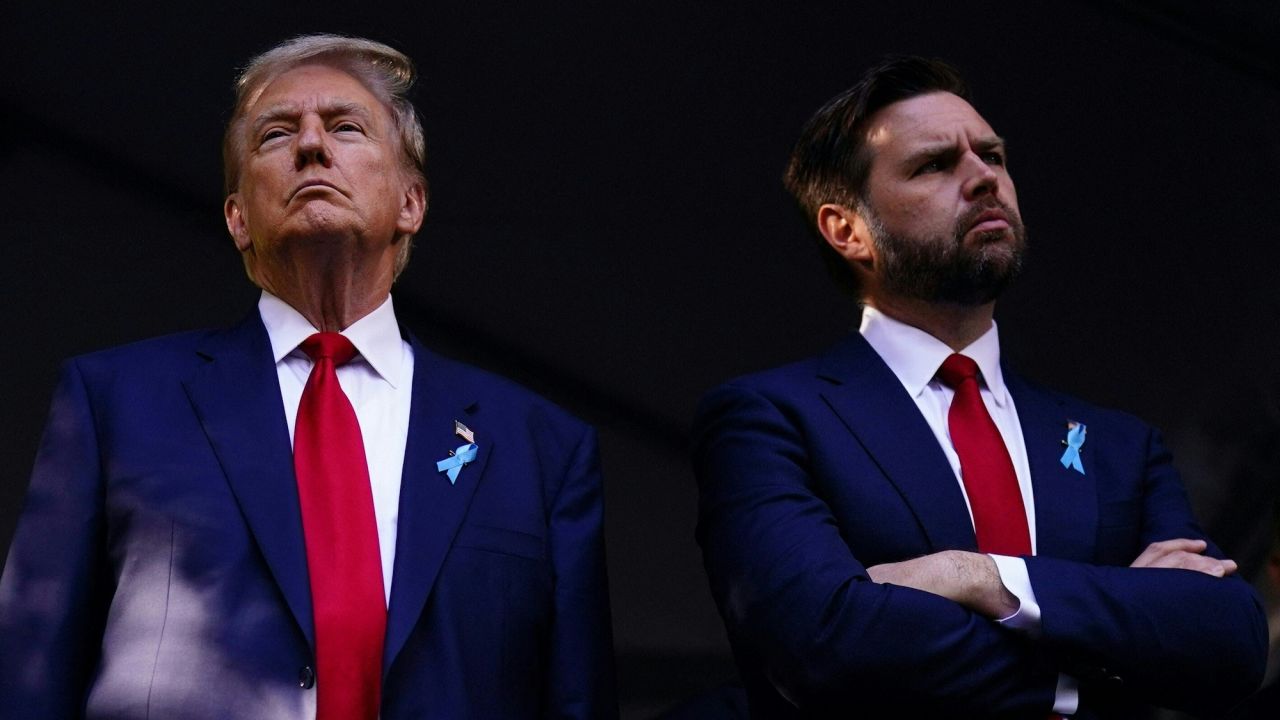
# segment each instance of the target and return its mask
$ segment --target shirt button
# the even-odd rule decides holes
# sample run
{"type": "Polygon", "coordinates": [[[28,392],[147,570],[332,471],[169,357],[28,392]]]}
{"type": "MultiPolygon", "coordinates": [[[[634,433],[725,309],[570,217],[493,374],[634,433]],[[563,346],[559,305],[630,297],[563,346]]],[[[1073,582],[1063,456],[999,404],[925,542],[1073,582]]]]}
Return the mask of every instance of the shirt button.
{"type": "Polygon", "coordinates": [[[303,666],[299,672],[299,687],[303,689],[310,689],[314,687],[315,683],[315,675],[313,669],[309,666],[303,666]]]}

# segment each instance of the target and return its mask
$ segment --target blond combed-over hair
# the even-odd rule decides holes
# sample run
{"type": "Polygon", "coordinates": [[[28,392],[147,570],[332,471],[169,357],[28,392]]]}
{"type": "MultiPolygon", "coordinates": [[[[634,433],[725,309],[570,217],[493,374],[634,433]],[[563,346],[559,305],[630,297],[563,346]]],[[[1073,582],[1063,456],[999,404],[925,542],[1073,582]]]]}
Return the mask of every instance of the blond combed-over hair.
{"type": "MultiPolygon", "coordinates": [[[[292,38],[251,59],[235,81],[236,100],[223,139],[224,191],[227,196],[237,192],[246,143],[245,130],[247,109],[254,104],[268,85],[281,74],[303,65],[318,64],[330,66],[352,75],[387,107],[401,151],[402,168],[422,185],[425,197],[428,187],[425,170],[426,148],[422,123],[407,94],[416,80],[416,71],[411,58],[387,45],[372,40],[331,34],[313,34],[292,38]]],[[[412,233],[397,239],[400,244],[394,268],[397,277],[407,264],[412,242],[412,233]]],[[[245,253],[246,270],[255,283],[250,253],[245,253]]]]}

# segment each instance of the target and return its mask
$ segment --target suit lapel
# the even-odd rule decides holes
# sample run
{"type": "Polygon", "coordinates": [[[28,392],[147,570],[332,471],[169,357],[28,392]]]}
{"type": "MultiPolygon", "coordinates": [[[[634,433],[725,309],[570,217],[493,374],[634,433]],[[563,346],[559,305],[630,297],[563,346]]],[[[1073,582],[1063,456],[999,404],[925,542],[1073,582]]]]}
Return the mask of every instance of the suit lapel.
{"type": "Polygon", "coordinates": [[[1065,449],[1063,441],[1066,437],[1068,419],[1088,423],[1090,419],[1069,417],[1062,403],[1051,395],[1028,384],[1006,367],[1003,371],[1006,384],[1014,400],[1023,434],[1032,480],[1036,520],[1037,554],[1079,561],[1091,561],[1095,552],[1098,519],[1095,482],[1092,464],[1087,449],[1082,456],[1085,475],[1063,466],[1060,459],[1065,449]]]}
{"type": "Polygon", "coordinates": [[[248,318],[226,332],[212,336],[198,352],[206,362],[184,384],[189,399],[216,454],[241,511],[289,607],[310,644],[314,647],[312,612],[302,527],[288,430],[268,336],[256,308],[248,318]]]}
{"type": "Polygon", "coordinates": [[[914,512],[921,530],[935,550],[960,549],[976,550],[976,539],[963,496],[951,467],[936,438],[913,401],[897,378],[861,335],[854,332],[823,358],[818,376],[834,384],[820,394],[895,487],[914,512]]]}
{"type": "Polygon", "coordinates": [[[411,337],[414,357],[413,388],[408,434],[401,483],[396,549],[383,666],[386,675],[421,614],[447,554],[482,476],[495,441],[482,425],[471,422],[476,400],[467,377],[457,372],[453,365],[439,359],[411,337]],[[454,434],[454,420],[461,421],[472,429],[479,452],[475,460],[463,467],[454,484],[435,465],[465,441],[454,434]]]}

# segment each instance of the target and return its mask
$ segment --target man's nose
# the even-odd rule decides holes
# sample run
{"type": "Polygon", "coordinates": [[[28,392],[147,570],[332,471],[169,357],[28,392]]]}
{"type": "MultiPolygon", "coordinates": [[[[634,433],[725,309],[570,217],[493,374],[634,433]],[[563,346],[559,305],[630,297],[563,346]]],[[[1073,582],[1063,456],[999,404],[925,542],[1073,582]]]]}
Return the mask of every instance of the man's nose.
{"type": "Polygon", "coordinates": [[[999,189],[999,177],[994,167],[979,155],[973,152],[968,152],[961,162],[967,175],[964,181],[963,192],[966,200],[973,200],[988,194],[995,195],[999,189]]]}
{"type": "Polygon", "coordinates": [[[332,155],[328,145],[327,134],[322,124],[316,121],[304,121],[296,137],[295,146],[296,155],[295,160],[296,169],[300,170],[310,164],[317,164],[327,167],[331,164],[332,155]]]}

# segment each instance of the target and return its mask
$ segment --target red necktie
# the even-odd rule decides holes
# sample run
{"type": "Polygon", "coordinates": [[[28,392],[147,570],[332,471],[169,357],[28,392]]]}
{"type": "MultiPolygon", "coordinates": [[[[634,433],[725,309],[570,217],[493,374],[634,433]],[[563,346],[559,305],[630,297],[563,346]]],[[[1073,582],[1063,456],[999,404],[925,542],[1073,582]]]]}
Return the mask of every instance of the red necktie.
{"type": "Polygon", "coordinates": [[[377,531],[366,458],[357,417],[336,376],[336,367],[349,361],[356,353],[350,341],[336,332],[321,332],[308,337],[299,347],[315,362],[299,402],[294,439],[294,456],[312,598],[316,650],[317,720],[374,720],[378,717],[386,609],[377,531]]]}
{"type": "Polygon", "coordinates": [[[961,476],[973,515],[978,548],[980,552],[1014,556],[1031,554],[1031,546],[1025,510],[1016,474],[1006,446],[981,397],[977,379],[978,367],[972,359],[959,354],[952,354],[944,362],[938,372],[940,380],[955,391],[948,416],[950,436],[960,461],[961,476]]]}

